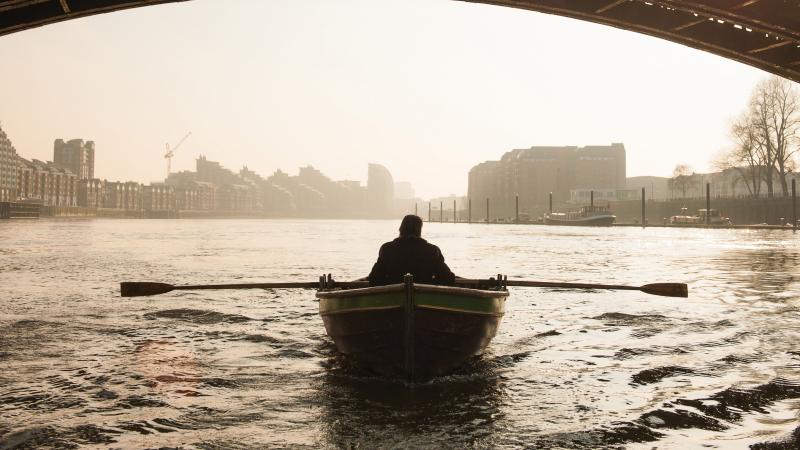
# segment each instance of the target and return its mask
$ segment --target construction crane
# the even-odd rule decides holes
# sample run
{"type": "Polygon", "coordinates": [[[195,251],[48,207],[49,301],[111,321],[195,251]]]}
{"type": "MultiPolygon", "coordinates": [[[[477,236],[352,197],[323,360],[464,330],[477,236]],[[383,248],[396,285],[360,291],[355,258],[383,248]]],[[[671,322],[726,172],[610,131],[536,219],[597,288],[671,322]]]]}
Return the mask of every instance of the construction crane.
{"type": "Polygon", "coordinates": [[[178,149],[185,141],[191,134],[191,130],[172,148],[170,148],[170,144],[166,142],[166,152],[164,157],[167,161],[167,179],[171,172],[171,160],[174,155],[174,151],[178,149]]]}

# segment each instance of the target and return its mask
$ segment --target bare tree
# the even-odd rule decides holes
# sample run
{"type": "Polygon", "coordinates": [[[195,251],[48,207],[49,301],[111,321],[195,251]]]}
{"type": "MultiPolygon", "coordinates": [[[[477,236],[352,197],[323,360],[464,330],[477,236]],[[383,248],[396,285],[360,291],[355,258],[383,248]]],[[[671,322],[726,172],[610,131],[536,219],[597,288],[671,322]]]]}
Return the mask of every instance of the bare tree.
{"type": "Polygon", "coordinates": [[[749,107],[749,116],[751,119],[750,127],[755,144],[762,155],[766,168],[764,175],[768,196],[772,197],[774,193],[773,172],[771,169],[775,163],[775,153],[771,137],[770,124],[770,117],[772,113],[772,103],[766,87],[767,79],[758,84],[751,95],[749,107]]]}
{"type": "Polygon", "coordinates": [[[751,119],[752,135],[757,148],[762,154],[766,168],[764,175],[769,197],[774,195],[774,175],[777,173],[783,195],[788,196],[788,186],[786,176],[794,165],[793,156],[798,150],[798,134],[800,134],[800,98],[797,91],[792,82],[779,77],[773,76],[759,83],[755,88],[751,97],[749,109],[751,119]]]}
{"type": "Polygon", "coordinates": [[[800,97],[792,82],[778,77],[771,77],[771,82],[774,107],[772,126],[776,141],[775,150],[775,159],[780,178],[781,188],[784,196],[789,197],[789,190],[787,180],[787,175],[794,168],[794,156],[798,149],[798,135],[800,131],[800,97]]]}
{"type": "Polygon", "coordinates": [[[678,164],[673,171],[673,175],[669,182],[672,189],[680,190],[682,194],[682,198],[686,198],[686,191],[691,188],[694,182],[694,171],[691,166],[684,164],[678,164]]]}
{"type": "Polygon", "coordinates": [[[734,143],[734,148],[717,156],[712,165],[720,171],[734,170],[745,184],[750,196],[758,197],[760,192],[767,165],[764,149],[756,140],[752,114],[745,112],[731,124],[731,137],[734,143]]]}

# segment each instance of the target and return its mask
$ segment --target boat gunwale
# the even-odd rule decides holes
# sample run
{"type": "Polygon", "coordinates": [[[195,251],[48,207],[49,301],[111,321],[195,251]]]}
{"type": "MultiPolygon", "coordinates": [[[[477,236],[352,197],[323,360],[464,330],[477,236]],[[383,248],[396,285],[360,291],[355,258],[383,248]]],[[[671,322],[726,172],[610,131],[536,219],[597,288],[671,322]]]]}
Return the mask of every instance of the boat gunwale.
{"type": "MultiPolygon", "coordinates": [[[[500,317],[504,316],[506,312],[498,312],[476,311],[455,308],[427,305],[415,305],[415,309],[443,311],[461,314],[478,315],[500,317]]],[[[393,309],[404,309],[399,305],[397,306],[360,307],[349,309],[336,310],[321,312],[318,314],[321,316],[326,316],[353,313],[364,313],[376,311],[381,311],[393,309]]]]}
{"type": "MultiPolygon", "coordinates": [[[[489,290],[450,286],[423,284],[414,283],[414,291],[466,296],[476,298],[496,298],[507,297],[509,294],[507,290],[489,290]]],[[[320,290],[316,293],[316,297],[321,299],[340,298],[388,293],[401,292],[405,289],[405,284],[396,284],[380,286],[373,286],[364,288],[346,289],[320,290]]]]}

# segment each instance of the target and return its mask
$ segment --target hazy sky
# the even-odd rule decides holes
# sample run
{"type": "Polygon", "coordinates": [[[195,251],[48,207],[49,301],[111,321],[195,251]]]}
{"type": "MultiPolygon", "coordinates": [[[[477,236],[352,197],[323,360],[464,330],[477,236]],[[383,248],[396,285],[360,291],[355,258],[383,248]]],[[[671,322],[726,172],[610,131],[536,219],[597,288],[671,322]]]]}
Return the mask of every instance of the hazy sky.
{"type": "Polygon", "coordinates": [[[78,138],[96,141],[96,177],[147,182],[162,180],[165,174],[164,143],[177,141],[189,130],[192,134],[173,159],[173,170],[194,169],[194,159],[201,153],[235,171],[245,165],[267,177],[278,168],[295,175],[299,166],[312,165],[333,178],[366,181],[367,162],[383,163],[398,181],[410,181],[420,197],[466,193],[468,169],[479,162],[498,158],[508,150],[539,145],[581,145],[625,143],[628,175],[669,175],[677,163],[688,163],[699,171],[706,170],[713,155],[728,144],[727,125],[744,107],[753,85],[769,74],[739,63],[647,36],[580,21],[514,9],[441,0],[198,0],[136,9],[79,19],[0,37],[0,121],[22,157],[52,160],[52,140],[78,138]]]}

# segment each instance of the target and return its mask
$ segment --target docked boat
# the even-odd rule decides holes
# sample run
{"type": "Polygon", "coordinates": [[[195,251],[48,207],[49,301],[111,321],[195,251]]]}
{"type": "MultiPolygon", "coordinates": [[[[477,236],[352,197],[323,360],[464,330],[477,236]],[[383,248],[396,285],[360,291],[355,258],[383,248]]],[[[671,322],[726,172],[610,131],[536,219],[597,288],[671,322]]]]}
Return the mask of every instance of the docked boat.
{"type": "Polygon", "coordinates": [[[546,225],[594,226],[611,226],[617,217],[611,213],[610,207],[606,206],[584,206],[578,211],[563,213],[552,213],[545,215],[544,219],[546,225]]]}
{"type": "Polygon", "coordinates": [[[730,218],[723,216],[717,209],[699,209],[697,215],[692,216],[688,215],[686,207],[682,207],[680,215],[671,216],[670,220],[670,224],[675,225],[703,225],[722,226],[731,225],[731,221],[730,218]]]}
{"type": "Polygon", "coordinates": [[[480,286],[473,288],[419,284],[413,282],[413,277],[407,275],[404,283],[385,286],[345,289],[327,286],[318,291],[319,309],[327,333],[341,352],[353,358],[362,365],[382,375],[401,376],[410,381],[425,379],[450,373],[472,356],[481,354],[495,335],[505,310],[505,300],[509,293],[501,281],[494,286],[480,286]]]}
{"type": "Polygon", "coordinates": [[[25,201],[13,202],[0,202],[0,219],[39,219],[41,212],[41,203],[34,201],[23,200],[25,201]]]}
{"type": "Polygon", "coordinates": [[[683,224],[700,224],[700,216],[694,216],[688,214],[688,208],[682,206],[680,215],[674,215],[670,217],[670,224],[676,225],[683,224]]]}

